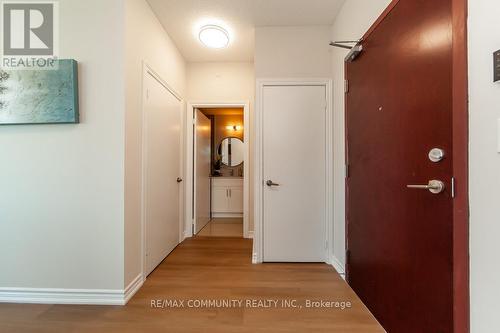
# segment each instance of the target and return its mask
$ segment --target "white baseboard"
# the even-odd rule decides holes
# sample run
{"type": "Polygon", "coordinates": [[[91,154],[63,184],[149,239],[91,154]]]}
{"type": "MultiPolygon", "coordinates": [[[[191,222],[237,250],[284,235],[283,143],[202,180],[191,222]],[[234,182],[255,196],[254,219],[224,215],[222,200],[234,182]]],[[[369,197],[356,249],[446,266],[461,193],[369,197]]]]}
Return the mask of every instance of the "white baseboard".
{"type": "Polygon", "coordinates": [[[143,285],[145,280],[142,273],[141,273],[125,288],[124,295],[124,300],[123,305],[126,305],[129,301],[143,285]]]}
{"type": "Polygon", "coordinates": [[[183,233],[183,238],[180,243],[183,243],[181,242],[188,238],[191,238],[193,236],[191,231],[189,230],[185,230],[183,233]]]}
{"type": "Polygon", "coordinates": [[[257,253],[253,253],[252,258],[252,263],[254,264],[258,264],[261,262],[259,262],[257,253]]]}
{"type": "Polygon", "coordinates": [[[46,304],[63,304],[86,305],[125,305],[135,293],[139,290],[143,283],[142,275],[138,275],[129,285],[126,289],[122,290],[90,289],[69,289],[47,288],[0,288],[0,303],[23,303],[46,304]]]}
{"type": "Polygon", "coordinates": [[[334,256],[332,256],[331,260],[331,264],[334,268],[339,274],[344,280],[345,278],[345,267],[341,262],[339,259],[334,256]]]}
{"type": "Polygon", "coordinates": [[[254,231],[248,231],[247,238],[249,239],[253,239],[254,237],[254,231]]]}

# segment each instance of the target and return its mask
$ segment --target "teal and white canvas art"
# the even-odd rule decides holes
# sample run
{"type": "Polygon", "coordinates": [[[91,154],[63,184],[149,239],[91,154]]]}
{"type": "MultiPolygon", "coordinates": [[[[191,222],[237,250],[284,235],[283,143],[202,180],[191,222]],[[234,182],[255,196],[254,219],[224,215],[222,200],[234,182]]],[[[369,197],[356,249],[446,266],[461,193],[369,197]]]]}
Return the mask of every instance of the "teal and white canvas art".
{"type": "Polygon", "coordinates": [[[56,70],[6,70],[0,69],[0,125],[13,124],[42,124],[79,123],[77,62],[73,60],[58,60],[58,66],[56,70]]]}

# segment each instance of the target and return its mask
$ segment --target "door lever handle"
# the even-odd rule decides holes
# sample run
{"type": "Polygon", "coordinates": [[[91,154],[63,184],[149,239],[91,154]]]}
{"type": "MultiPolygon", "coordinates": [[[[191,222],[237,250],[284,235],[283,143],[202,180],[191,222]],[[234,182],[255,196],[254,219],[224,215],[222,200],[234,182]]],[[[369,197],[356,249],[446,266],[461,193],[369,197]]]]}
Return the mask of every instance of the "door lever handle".
{"type": "Polygon", "coordinates": [[[444,182],[437,180],[432,180],[426,185],[407,185],[407,188],[412,189],[420,189],[429,190],[431,193],[436,194],[442,193],[445,189],[445,185],[444,182]]]}
{"type": "Polygon", "coordinates": [[[184,180],[182,178],[178,177],[176,181],[178,182],[176,183],[180,183],[184,180]]]}
{"type": "Polygon", "coordinates": [[[275,186],[280,186],[280,184],[275,183],[271,180],[268,180],[266,183],[266,185],[270,187],[275,186]]]}

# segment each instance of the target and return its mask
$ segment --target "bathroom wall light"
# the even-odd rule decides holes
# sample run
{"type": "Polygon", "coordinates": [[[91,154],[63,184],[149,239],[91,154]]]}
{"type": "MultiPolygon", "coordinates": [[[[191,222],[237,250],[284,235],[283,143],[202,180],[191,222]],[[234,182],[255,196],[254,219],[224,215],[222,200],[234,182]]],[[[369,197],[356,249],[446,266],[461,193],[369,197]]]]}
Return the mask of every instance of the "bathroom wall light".
{"type": "Polygon", "coordinates": [[[240,131],[242,128],[242,126],[239,126],[236,125],[232,126],[226,126],[226,129],[230,131],[240,131]]]}
{"type": "Polygon", "coordinates": [[[227,47],[230,41],[229,34],[225,29],[219,26],[215,25],[208,25],[201,27],[199,34],[199,39],[206,47],[218,49],[227,47]]]}

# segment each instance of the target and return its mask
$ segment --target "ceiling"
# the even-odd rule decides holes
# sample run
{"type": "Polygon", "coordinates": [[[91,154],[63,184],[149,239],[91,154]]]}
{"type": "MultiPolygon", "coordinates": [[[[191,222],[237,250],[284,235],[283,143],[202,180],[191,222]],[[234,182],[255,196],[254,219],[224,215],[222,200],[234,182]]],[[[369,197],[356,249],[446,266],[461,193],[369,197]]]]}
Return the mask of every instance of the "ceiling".
{"type": "Polygon", "coordinates": [[[153,10],[166,30],[188,62],[221,61],[253,61],[254,55],[254,28],[262,26],[331,25],[345,0],[148,0],[153,10]],[[208,24],[219,24],[228,30],[231,36],[231,42],[229,48],[216,50],[204,47],[197,38],[198,28],[208,24]]]}

